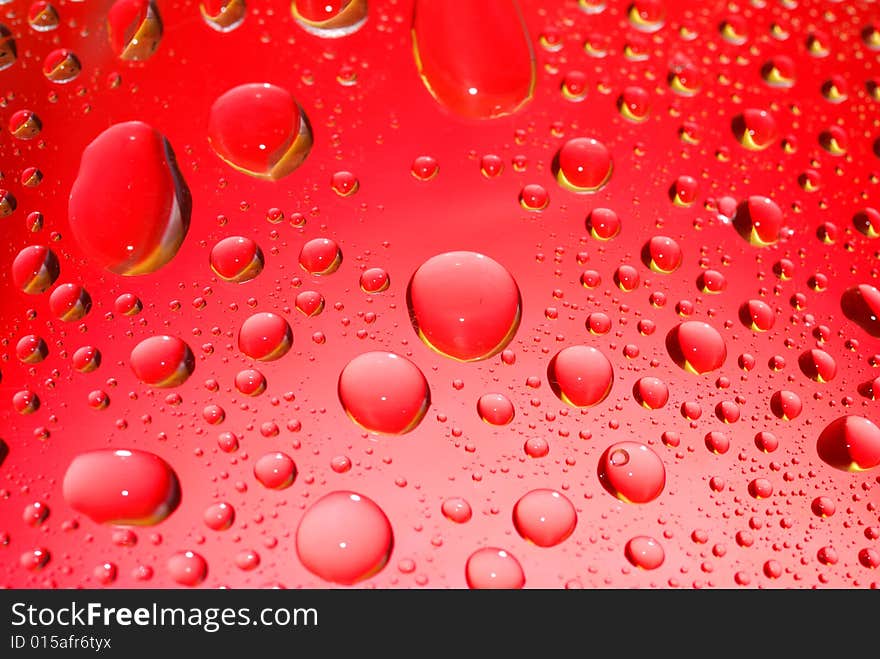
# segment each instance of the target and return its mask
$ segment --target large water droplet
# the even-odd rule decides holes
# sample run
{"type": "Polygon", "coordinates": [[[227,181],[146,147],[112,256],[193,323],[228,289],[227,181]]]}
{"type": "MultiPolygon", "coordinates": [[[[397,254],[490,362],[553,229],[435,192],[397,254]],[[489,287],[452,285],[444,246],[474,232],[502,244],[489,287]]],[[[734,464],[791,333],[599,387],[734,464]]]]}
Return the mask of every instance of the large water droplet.
{"type": "Polygon", "coordinates": [[[474,252],[460,251],[441,254],[429,259],[417,269],[410,282],[407,297],[413,324],[421,339],[436,352],[461,361],[474,361],[484,359],[498,353],[510,342],[519,324],[521,311],[519,289],[511,274],[500,264],[487,256],[474,252]]]}
{"type": "Polygon", "coordinates": [[[868,284],[860,284],[846,290],[841,298],[841,307],[846,317],[858,325],[866,332],[874,337],[880,337],[880,290],[868,284]]]}
{"type": "Polygon", "coordinates": [[[324,580],[339,584],[348,585],[370,578],[379,572],[388,561],[393,545],[392,527],[386,515],[377,504],[365,496],[349,491],[336,491],[322,497],[305,512],[296,531],[296,549],[300,560],[306,568],[324,580]]]}
{"type": "Polygon", "coordinates": [[[58,259],[54,252],[47,247],[40,245],[32,245],[21,250],[14,259],[12,265],[12,277],[14,285],[23,292],[36,295],[45,291],[56,281],[60,273],[60,267],[58,259]]]}
{"type": "Polygon", "coordinates": [[[116,56],[123,60],[140,61],[148,59],[157,49],[163,34],[163,25],[157,8],[151,0],[116,0],[107,13],[107,28],[111,46],[116,56]]]}
{"type": "Polygon", "coordinates": [[[846,471],[864,471],[880,465],[880,429],[870,420],[861,416],[849,415],[838,418],[827,425],[820,435],[817,442],[817,452],[822,460],[833,467],[846,471]]]}
{"type": "Polygon", "coordinates": [[[180,501],[180,487],[177,477],[171,467],[156,454],[134,449],[124,450],[101,449],[81,454],[75,457],[67,469],[63,482],[63,495],[68,505],[100,524],[129,525],[156,525],[174,511],[180,501]]]}
{"type": "Polygon", "coordinates": [[[208,140],[216,154],[234,169],[258,178],[277,180],[293,172],[306,158],[312,146],[312,132],[304,113],[291,94],[283,88],[267,83],[253,83],[238,86],[222,94],[211,106],[208,127],[208,140]]]}
{"type": "Polygon", "coordinates": [[[401,434],[411,431],[419,424],[430,404],[430,394],[427,381],[419,368],[409,360],[396,354],[387,352],[369,352],[353,358],[341,372],[338,385],[338,394],[342,406],[353,421],[373,433],[390,434],[401,434]]]}
{"type": "Polygon", "coordinates": [[[492,118],[516,112],[531,99],[536,81],[536,68],[534,54],[524,21],[516,0],[487,0],[480,2],[454,3],[418,0],[415,7],[412,32],[414,56],[418,70],[427,89],[442,105],[455,113],[468,118],[492,118]]]}
{"type": "Polygon", "coordinates": [[[180,248],[189,227],[191,196],[179,172],[170,145],[160,133],[145,123],[134,121],[112,125],[92,141],[83,152],[77,177],[71,189],[68,210],[71,229],[79,245],[95,264],[122,275],[139,275],[155,271],[172,259],[180,248]]]}

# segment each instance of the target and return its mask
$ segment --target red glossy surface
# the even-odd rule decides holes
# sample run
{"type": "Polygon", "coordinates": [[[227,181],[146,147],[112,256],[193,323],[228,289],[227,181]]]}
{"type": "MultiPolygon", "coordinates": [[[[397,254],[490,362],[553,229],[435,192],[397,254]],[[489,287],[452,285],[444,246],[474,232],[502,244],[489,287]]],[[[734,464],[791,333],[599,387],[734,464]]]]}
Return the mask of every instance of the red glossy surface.
{"type": "MultiPolygon", "coordinates": [[[[503,117],[476,121],[437,101],[425,87],[412,54],[413,0],[372,0],[359,30],[331,39],[306,31],[285,2],[250,2],[235,30],[219,31],[195,0],[158,0],[162,40],[145,61],[121,60],[109,44],[108,2],[54,2],[59,25],[43,32],[30,26],[27,1],[0,5],[0,99],[3,253],[0,276],[0,584],[16,587],[337,587],[453,587],[866,588],[877,584],[878,475],[876,438],[880,344],[876,214],[880,176],[876,34],[877,7],[867,2],[637,3],[518,0],[536,75],[532,99],[503,117]],[[193,200],[190,227],[172,259],[144,274],[124,277],[78,238],[67,204],[85,151],[108,127],[140,121],[168,140],[193,200]],[[219,157],[209,138],[212,107],[228,90],[251,83],[275,85],[296,101],[309,121],[313,141],[307,157],[280,179],[243,174],[219,157]],[[93,450],[142,450],[162,457],[179,480],[181,499],[175,512],[148,529],[98,523],[63,494],[64,474],[78,455],[93,450]],[[396,353],[418,367],[430,391],[430,407],[406,434],[376,434],[353,423],[339,397],[339,374],[363,353],[396,353]],[[320,523],[312,538],[318,561],[298,553],[296,529],[331,492],[354,492],[373,501],[390,526],[368,526],[363,560],[319,562],[342,525],[320,523]],[[452,338],[455,360],[428,347],[414,328],[408,289],[419,266],[450,251],[485,254],[510,277],[471,276],[431,287],[423,310],[452,338]],[[614,374],[577,408],[560,399],[547,375],[554,356],[571,346],[589,346],[604,354],[614,374]],[[518,533],[513,508],[530,491],[558,491],[574,508],[578,524],[559,544],[541,547],[518,533]],[[606,146],[614,168],[605,185],[586,195],[557,184],[557,157],[567,141],[591,137],[606,146]],[[190,350],[149,361],[148,384],[138,378],[136,345],[162,335],[182,340],[190,350]],[[256,277],[250,248],[213,271],[210,253],[221,240],[238,236],[259,246],[264,260],[256,277]],[[289,455],[296,473],[281,469],[283,490],[263,486],[254,470],[262,455],[289,455]],[[457,344],[454,321],[488,311],[478,330],[457,344]],[[739,142],[736,117],[748,118],[761,150],[739,142]],[[275,314],[270,326],[240,333],[254,314],[275,314]],[[621,464],[621,445],[645,462],[621,464]],[[753,112],[772,114],[775,138],[753,112]],[[665,237],[676,243],[682,257],[669,259],[665,237]]],[[[128,191],[124,153],[110,148],[88,182],[88,220],[95,231],[135,235],[148,225],[131,222],[170,197],[159,175],[131,179],[137,190],[128,191]]],[[[510,56],[494,23],[447,15],[436,22],[434,63],[454,80],[476,55],[492,65],[479,76],[516,74],[500,95],[515,107],[528,81],[510,56]]],[[[586,384],[576,368],[561,374],[567,386],[586,384]]],[[[374,366],[363,379],[388,377],[390,371],[374,366]]]]}

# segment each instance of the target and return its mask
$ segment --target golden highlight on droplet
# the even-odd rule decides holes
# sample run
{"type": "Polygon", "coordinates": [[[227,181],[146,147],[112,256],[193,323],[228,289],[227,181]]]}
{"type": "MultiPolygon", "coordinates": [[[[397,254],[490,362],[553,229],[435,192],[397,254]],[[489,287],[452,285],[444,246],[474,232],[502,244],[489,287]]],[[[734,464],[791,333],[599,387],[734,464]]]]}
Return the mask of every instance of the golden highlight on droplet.
{"type": "Polygon", "coordinates": [[[668,80],[671,89],[675,92],[683,96],[691,97],[697,94],[699,90],[699,86],[697,85],[690,86],[684,82],[681,76],[676,73],[670,73],[668,80]]]}
{"type": "Polygon", "coordinates": [[[763,73],[763,78],[766,83],[771,86],[781,88],[789,88],[793,86],[795,78],[783,75],[779,69],[774,66],[769,66],[763,73]]]}
{"type": "Polygon", "coordinates": [[[847,99],[847,94],[841,91],[837,86],[832,83],[823,86],[823,95],[826,100],[835,103],[840,103],[847,99]]]}
{"type": "Polygon", "coordinates": [[[633,62],[645,61],[649,58],[649,54],[646,52],[633,47],[633,45],[628,43],[624,47],[623,52],[626,59],[633,62]]]}
{"type": "Polygon", "coordinates": [[[587,39],[583,45],[584,52],[588,55],[595,58],[602,58],[606,57],[607,53],[607,49],[603,48],[599,44],[594,44],[591,40],[587,39]]]}
{"type": "Polygon", "coordinates": [[[725,23],[722,25],[721,32],[722,38],[726,41],[734,45],[741,45],[745,43],[747,39],[746,35],[738,33],[735,27],[729,23],[725,23]]]}
{"type": "MultiPolygon", "coordinates": [[[[613,169],[613,163],[610,163],[607,174],[598,185],[591,187],[586,187],[574,185],[565,175],[561,168],[556,172],[556,179],[559,185],[568,190],[578,193],[594,192],[600,189],[607,184],[611,177],[613,169]]],[[[611,238],[602,238],[593,233],[594,237],[600,240],[606,240],[611,238]]]]}
{"type": "Polygon", "coordinates": [[[242,23],[246,14],[246,5],[245,0],[228,0],[225,4],[219,7],[219,11],[215,14],[210,13],[204,2],[200,3],[200,13],[207,24],[214,29],[221,32],[226,32],[230,31],[242,23]]]}
{"type": "Polygon", "coordinates": [[[469,359],[462,359],[454,355],[446,353],[434,346],[420,328],[416,328],[418,336],[427,347],[434,352],[440,355],[462,363],[468,363],[481,361],[491,357],[501,352],[513,338],[520,324],[522,308],[520,303],[517,307],[515,316],[508,331],[498,344],[486,353],[469,359]]]}
{"type": "Polygon", "coordinates": [[[120,55],[121,59],[129,61],[142,61],[148,59],[157,49],[163,34],[163,24],[151,1],[148,7],[145,18],[120,55]]]}

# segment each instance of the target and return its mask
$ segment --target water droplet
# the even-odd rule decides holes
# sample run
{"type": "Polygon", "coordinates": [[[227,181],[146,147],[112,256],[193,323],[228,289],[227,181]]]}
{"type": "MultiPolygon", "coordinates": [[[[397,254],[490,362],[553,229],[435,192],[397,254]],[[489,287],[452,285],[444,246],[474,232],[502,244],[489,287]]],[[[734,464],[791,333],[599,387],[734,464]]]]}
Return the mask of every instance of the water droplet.
{"type": "Polygon", "coordinates": [[[632,122],[639,123],[646,121],[648,119],[651,109],[650,98],[647,91],[640,87],[636,86],[630,86],[625,88],[618,98],[617,104],[621,115],[626,119],[632,122]]]}
{"type": "Polygon", "coordinates": [[[880,290],[868,284],[860,284],[846,290],[841,298],[841,307],[845,316],[856,324],[873,337],[880,337],[880,290]]]}
{"type": "Polygon", "coordinates": [[[736,116],[732,123],[733,132],[739,142],[747,149],[757,151],[766,149],[774,143],[778,136],[778,129],[775,120],[771,114],[765,110],[747,109],[741,114],[736,116]]]}
{"type": "Polygon", "coordinates": [[[621,229],[621,222],[617,213],[610,209],[604,208],[596,208],[591,211],[587,217],[586,222],[586,227],[593,237],[598,240],[605,241],[610,240],[618,235],[621,229]]]}
{"type": "Polygon", "coordinates": [[[137,344],[130,354],[130,365],[137,378],[145,384],[156,387],[175,387],[184,383],[194,371],[195,365],[195,358],[189,346],[179,338],[165,335],[149,337],[137,344]]]}
{"type": "Polygon", "coordinates": [[[776,243],[779,239],[783,221],[782,211],[776,203],[767,197],[755,195],[747,198],[738,205],[733,220],[733,224],[739,234],[751,244],[760,247],[764,247],[776,243]]]}
{"type": "Polygon", "coordinates": [[[341,197],[347,197],[353,195],[359,190],[360,184],[356,175],[348,171],[342,170],[334,173],[331,178],[331,188],[335,193],[341,197]]]}
{"type": "Polygon", "coordinates": [[[674,239],[664,236],[654,236],[643,246],[642,257],[643,262],[654,271],[663,274],[670,274],[676,271],[681,265],[683,257],[682,250],[678,244],[674,239]]]}
{"type": "Polygon", "coordinates": [[[254,474],[257,480],[265,487],[269,489],[280,490],[290,487],[296,478],[297,470],[294,460],[288,455],[282,452],[272,452],[263,455],[254,463],[254,474]]]}
{"type": "Polygon", "coordinates": [[[299,264],[307,273],[317,276],[327,275],[337,271],[342,261],[342,253],[337,243],[330,238],[315,238],[304,244],[299,255],[299,264]]]}
{"type": "Polygon", "coordinates": [[[819,496],[814,499],[811,504],[811,510],[816,516],[825,518],[833,515],[836,508],[834,501],[830,498],[826,496],[819,496]]]}
{"type": "Polygon", "coordinates": [[[292,95],[286,89],[267,83],[252,83],[234,87],[217,98],[211,107],[208,125],[208,140],[216,154],[225,162],[236,170],[258,178],[276,180],[288,175],[300,166],[307,157],[312,145],[312,132],[306,116],[292,95]]]}
{"type": "Polygon", "coordinates": [[[204,581],[207,576],[208,570],[208,566],[206,560],[200,555],[192,551],[181,551],[174,554],[168,559],[167,566],[168,573],[174,581],[184,586],[195,587],[204,581]]]}
{"type": "Polygon", "coordinates": [[[206,24],[219,32],[229,32],[240,26],[245,18],[247,10],[245,0],[200,0],[200,13],[206,24]]]}
{"type": "Polygon", "coordinates": [[[492,425],[505,425],[509,423],[513,420],[515,413],[515,409],[513,403],[504,394],[498,393],[490,393],[482,395],[477,403],[478,414],[483,421],[492,425]]]}
{"type": "Polygon", "coordinates": [[[291,328],[285,319],[278,315],[270,312],[260,312],[251,316],[243,322],[238,334],[238,344],[240,351],[253,359],[261,361],[273,361],[281,358],[290,350],[293,340],[291,328]]]}
{"type": "Polygon", "coordinates": [[[525,584],[525,576],[521,566],[517,559],[505,550],[493,547],[487,547],[476,551],[470,555],[466,563],[465,572],[468,585],[471,589],[522,589],[525,584]]]}
{"type": "Polygon", "coordinates": [[[662,0],[636,0],[629,5],[628,16],[630,24],[637,30],[648,33],[652,33],[661,29],[665,25],[666,9],[662,0]]]}
{"type": "Polygon", "coordinates": [[[15,352],[18,359],[23,363],[31,364],[40,362],[44,360],[48,354],[48,347],[45,342],[41,337],[34,335],[24,335],[16,344],[15,352]]]}
{"type": "Polygon", "coordinates": [[[574,507],[568,499],[558,492],[550,489],[535,489],[519,499],[513,508],[513,519],[516,530],[525,539],[541,547],[551,547],[559,544],[569,537],[574,530],[577,522],[577,515],[574,507]]]}
{"type": "Polygon", "coordinates": [[[515,113],[532,98],[536,81],[535,59],[522,14],[516,0],[494,0],[477,3],[439,3],[432,0],[418,0],[415,5],[412,31],[414,56],[419,73],[427,89],[439,103],[454,113],[469,118],[485,119],[515,113]]]}
{"type": "Polygon", "coordinates": [[[665,485],[665,469],[661,458],[653,451],[645,445],[635,442],[626,441],[614,444],[607,448],[599,460],[598,473],[599,479],[604,488],[611,494],[622,501],[630,503],[647,503],[657,498],[661,493],[665,485]]]}
{"type": "Polygon", "coordinates": [[[443,501],[441,508],[443,515],[451,521],[460,524],[465,523],[471,519],[472,515],[472,510],[470,505],[465,499],[459,498],[451,498],[443,501]]]}
{"type": "Polygon", "coordinates": [[[493,178],[499,176],[502,172],[504,168],[504,164],[501,158],[492,154],[486,154],[481,159],[481,173],[487,178],[493,178]]]}
{"type": "Polygon", "coordinates": [[[379,434],[404,434],[414,429],[422,419],[430,404],[430,393],[427,381],[421,371],[414,363],[399,355],[387,352],[368,352],[354,358],[345,367],[339,376],[338,393],[342,406],[353,421],[371,432],[379,434]]]}
{"type": "Polygon", "coordinates": [[[662,379],[649,376],[640,378],[633,387],[633,393],[635,398],[638,403],[647,409],[656,410],[665,406],[669,398],[669,391],[668,387],[662,379]]]}
{"type": "Polygon", "coordinates": [[[251,239],[239,236],[233,236],[221,240],[212,247],[210,258],[210,264],[213,271],[224,280],[232,282],[241,283],[254,279],[262,270],[264,265],[264,257],[262,251],[256,243],[251,239]]]}
{"type": "Polygon", "coordinates": [[[138,275],[152,272],[162,267],[175,256],[183,241],[189,226],[191,199],[189,192],[177,168],[175,158],[168,141],[157,131],[145,123],[133,121],[113,125],[93,140],[83,152],[77,177],[71,189],[68,210],[71,229],[79,245],[95,264],[122,275],[138,275]]]}
{"type": "Polygon", "coordinates": [[[176,475],[168,463],[155,454],[135,449],[121,450],[101,449],[77,455],[68,467],[63,480],[63,493],[65,501],[73,508],[99,524],[128,525],[157,525],[175,510],[180,500],[180,486],[176,475]]]}
{"type": "Polygon", "coordinates": [[[520,206],[526,210],[535,211],[544,210],[549,205],[550,199],[549,194],[543,186],[536,184],[528,184],[522,188],[519,196],[520,206]]]}
{"type": "Polygon", "coordinates": [[[126,61],[142,61],[148,59],[157,49],[163,35],[163,25],[156,5],[150,0],[117,0],[110,8],[107,15],[107,29],[111,47],[116,56],[126,61]]]}
{"type": "Polygon", "coordinates": [[[265,376],[259,371],[255,369],[244,369],[236,374],[234,382],[237,390],[241,393],[248,396],[257,396],[261,394],[265,391],[267,384],[265,376]]]}
{"type": "Polygon", "coordinates": [[[86,316],[91,309],[92,301],[87,291],[79,284],[66,283],[59,286],[50,294],[49,305],[53,314],[64,322],[72,322],[80,320],[86,316]]]}
{"type": "Polygon", "coordinates": [[[32,245],[21,250],[12,262],[12,277],[14,285],[25,293],[36,295],[44,292],[56,281],[60,273],[60,266],[57,257],[53,251],[47,247],[39,245],[32,245]]]}
{"type": "Polygon", "coordinates": [[[291,11],[295,20],[303,29],[311,34],[324,38],[339,38],[353,33],[362,27],[368,18],[367,0],[294,0],[291,4],[291,11]]]}
{"type": "Polygon", "coordinates": [[[381,268],[369,268],[362,273],[360,277],[360,287],[365,293],[374,294],[387,290],[390,285],[390,278],[387,272],[381,268]]]}
{"type": "Polygon", "coordinates": [[[826,426],[817,440],[817,452],[822,460],[836,469],[854,472],[868,470],[880,464],[880,428],[867,418],[855,415],[848,415],[836,419],[826,426]]]}
{"type": "Polygon", "coordinates": [[[793,86],[795,82],[795,66],[793,61],[790,57],[783,55],[777,55],[768,60],[761,68],[762,77],[767,84],[772,87],[789,88],[793,86]]]}
{"type": "Polygon", "coordinates": [[[558,352],[551,361],[548,367],[548,380],[553,391],[561,400],[575,407],[591,407],[605,400],[611,391],[614,379],[614,373],[611,363],[605,355],[596,348],[585,346],[570,346],[558,352]]]}
{"type": "Polygon", "coordinates": [[[740,306],[739,313],[740,321],[747,327],[756,332],[765,332],[771,330],[775,322],[775,313],[772,308],[766,303],[757,299],[752,299],[745,302],[740,306]]]}
{"type": "Polygon", "coordinates": [[[318,291],[302,291],[295,297],[295,305],[298,311],[309,317],[315,316],[319,314],[323,311],[325,304],[323,296],[318,291]]]}
{"type": "Polygon", "coordinates": [[[24,109],[16,112],[10,117],[8,124],[8,131],[15,137],[22,140],[29,140],[39,135],[42,129],[42,123],[39,117],[33,111],[24,109]]]}
{"type": "Polygon", "coordinates": [[[545,457],[549,452],[549,444],[544,438],[529,438],[524,444],[524,451],[529,457],[536,458],[545,457]]]}
{"type": "Polygon", "coordinates": [[[684,370],[698,375],[719,369],[723,364],[727,355],[726,345],[722,336],[716,329],[705,323],[698,321],[686,321],[673,328],[668,334],[666,340],[666,346],[669,353],[675,363],[684,370]]]}
{"type": "Polygon", "coordinates": [[[44,76],[50,81],[59,84],[65,84],[70,82],[79,76],[82,68],[79,60],[75,53],[71,50],[62,48],[51,51],[45,58],[42,69],[44,76]]]}
{"type": "Polygon", "coordinates": [[[568,140],[560,149],[555,158],[554,167],[557,182],[564,188],[579,193],[594,192],[602,188],[610,179],[613,167],[611,155],[606,146],[597,140],[592,138],[581,137],[568,140]]]}
{"type": "Polygon", "coordinates": [[[833,357],[828,353],[820,349],[813,349],[803,352],[800,356],[798,362],[801,370],[806,376],[815,381],[821,383],[826,383],[831,381],[835,376],[837,372],[837,364],[833,357]]]}
{"type": "Polygon", "coordinates": [[[858,231],[870,238],[877,238],[880,234],[880,211],[868,206],[854,215],[853,220],[853,224],[858,231]]]}
{"type": "Polygon", "coordinates": [[[4,70],[12,66],[17,60],[17,49],[16,42],[7,26],[0,22],[0,71],[4,70]]]}
{"type": "Polygon", "coordinates": [[[418,156],[413,162],[411,168],[412,175],[417,179],[423,181],[428,181],[434,178],[437,174],[439,170],[439,166],[436,159],[431,156],[418,156]]]}
{"type": "Polygon", "coordinates": [[[424,343],[433,350],[445,356],[462,361],[477,361],[495,355],[508,345],[518,328],[521,313],[519,288],[511,275],[502,265],[485,255],[473,252],[461,251],[441,254],[429,259],[416,270],[410,282],[407,296],[413,326],[424,343]]]}
{"type": "Polygon", "coordinates": [[[83,346],[75,351],[72,357],[72,365],[78,372],[87,373],[96,370],[101,362],[101,354],[99,350],[92,346],[83,346]]]}
{"type": "Polygon", "coordinates": [[[635,536],[628,541],[625,547],[625,555],[628,561],[636,567],[646,570],[652,570],[661,566],[665,558],[665,554],[663,548],[657,540],[649,536],[635,536]]]}
{"type": "Polygon", "coordinates": [[[337,491],[326,495],[313,504],[303,515],[296,532],[296,549],[300,560],[307,569],[324,580],[348,586],[376,575],[388,562],[393,547],[393,534],[391,525],[386,515],[376,503],[365,496],[349,491],[337,491]]]}
{"type": "Polygon", "coordinates": [[[803,408],[802,401],[795,391],[784,390],[780,390],[773,393],[770,400],[770,404],[771,410],[776,417],[785,421],[790,421],[799,416],[803,408]]]}

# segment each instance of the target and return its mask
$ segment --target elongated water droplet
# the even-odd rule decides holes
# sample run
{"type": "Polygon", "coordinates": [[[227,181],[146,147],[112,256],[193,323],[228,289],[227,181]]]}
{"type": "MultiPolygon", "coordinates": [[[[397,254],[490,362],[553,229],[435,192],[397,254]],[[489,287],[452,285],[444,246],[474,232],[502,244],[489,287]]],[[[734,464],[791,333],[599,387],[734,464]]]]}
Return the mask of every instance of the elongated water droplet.
{"type": "Polygon", "coordinates": [[[145,123],[133,121],[111,126],[92,141],[83,152],[78,174],[71,189],[68,208],[71,229],[79,245],[95,264],[122,275],[138,275],[152,272],[162,267],[176,255],[188,231],[191,206],[190,194],[178,170],[170,145],[160,133],[145,123]]]}
{"type": "Polygon", "coordinates": [[[63,487],[64,498],[70,506],[100,524],[129,525],[156,525],[174,511],[180,501],[180,486],[176,475],[170,466],[157,455],[145,451],[132,449],[120,450],[102,449],[81,454],[73,459],[64,476],[63,487]]]}
{"type": "Polygon", "coordinates": [[[482,119],[503,116],[517,111],[531,99],[536,81],[536,68],[534,54],[517,0],[487,0],[479,2],[456,3],[418,0],[415,7],[412,32],[414,54],[418,70],[427,89],[447,109],[464,117],[482,119]]]}

